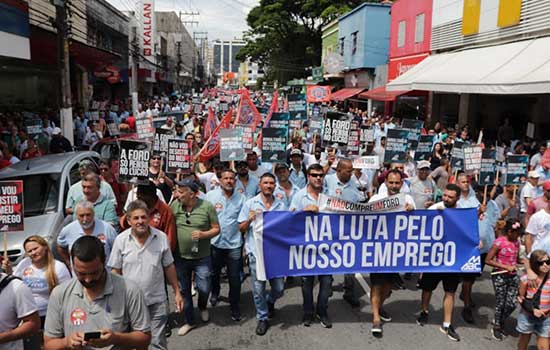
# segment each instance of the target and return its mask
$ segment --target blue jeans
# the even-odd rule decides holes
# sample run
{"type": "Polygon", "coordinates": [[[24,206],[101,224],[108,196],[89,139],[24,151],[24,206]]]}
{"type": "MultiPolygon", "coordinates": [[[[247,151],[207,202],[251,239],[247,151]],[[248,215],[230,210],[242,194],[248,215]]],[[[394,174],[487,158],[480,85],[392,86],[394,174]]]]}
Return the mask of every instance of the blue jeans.
{"type": "Polygon", "coordinates": [[[268,320],[268,309],[267,302],[274,304],[276,300],[282,296],[284,292],[284,278],[274,278],[269,280],[271,289],[269,294],[266,291],[266,281],[261,281],[257,280],[256,269],[256,259],[254,255],[250,254],[248,255],[253,291],[253,297],[256,310],[256,318],[259,320],[268,320]]]}
{"type": "MultiPolygon", "coordinates": [[[[332,282],[333,280],[332,275],[318,275],[319,283],[319,291],[317,299],[317,303],[316,312],[319,316],[327,316],[328,308],[328,301],[331,289],[332,282]]],[[[303,276],[302,279],[302,287],[303,303],[304,315],[312,316],[314,312],[313,299],[313,293],[314,281],[316,276],[303,276]]]]}
{"type": "Polygon", "coordinates": [[[205,310],[207,306],[207,302],[211,287],[211,257],[209,256],[199,259],[185,259],[175,255],[175,265],[179,283],[184,299],[184,312],[186,324],[194,325],[194,316],[193,301],[191,292],[192,272],[194,272],[196,284],[199,296],[198,299],[198,306],[200,310],[205,310]]]}
{"type": "Polygon", "coordinates": [[[232,249],[222,249],[211,245],[212,269],[212,297],[219,297],[220,291],[220,273],[223,266],[227,265],[227,270],[229,286],[229,299],[232,313],[240,314],[239,304],[241,288],[240,275],[240,270],[242,262],[241,247],[232,249]]]}

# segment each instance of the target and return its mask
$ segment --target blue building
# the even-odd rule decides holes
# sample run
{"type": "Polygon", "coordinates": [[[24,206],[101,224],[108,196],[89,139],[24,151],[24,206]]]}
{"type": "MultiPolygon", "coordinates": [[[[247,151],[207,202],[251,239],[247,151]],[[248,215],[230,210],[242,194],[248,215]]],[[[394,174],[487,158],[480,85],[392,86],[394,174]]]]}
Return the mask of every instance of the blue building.
{"type": "Polygon", "coordinates": [[[377,67],[386,65],[388,62],[390,40],[390,17],[391,4],[368,3],[364,3],[346,14],[339,18],[338,23],[339,27],[338,38],[338,49],[344,60],[344,66],[345,86],[348,88],[367,88],[371,87],[374,80],[375,70],[377,67]]]}

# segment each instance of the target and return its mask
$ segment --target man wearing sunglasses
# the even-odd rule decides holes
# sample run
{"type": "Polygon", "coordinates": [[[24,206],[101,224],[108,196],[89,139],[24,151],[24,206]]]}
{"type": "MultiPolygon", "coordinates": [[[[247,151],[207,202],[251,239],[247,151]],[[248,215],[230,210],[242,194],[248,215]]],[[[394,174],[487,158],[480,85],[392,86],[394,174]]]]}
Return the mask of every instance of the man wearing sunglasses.
{"type": "MultiPolygon", "coordinates": [[[[332,282],[333,280],[332,275],[320,275],[316,276],[303,276],[302,278],[303,312],[304,312],[303,319],[304,326],[309,327],[313,322],[314,315],[318,318],[322,326],[326,328],[332,328],[332,323],[328,315],[328,300],[330,295],[332,282]],[[319,292],[317,300],[317,306],[314,314],[313,291],[315,277],[319,279],[319,292]]],[[[290,207],[290,211],[303,211],[318,212],[319,208],[319,196],[323,191],[323,185],[325,173],[323,167],[318,164],[313,164],[307,169],[308,181],[306,186],[295,194],[292,200],[290,207]]]]}

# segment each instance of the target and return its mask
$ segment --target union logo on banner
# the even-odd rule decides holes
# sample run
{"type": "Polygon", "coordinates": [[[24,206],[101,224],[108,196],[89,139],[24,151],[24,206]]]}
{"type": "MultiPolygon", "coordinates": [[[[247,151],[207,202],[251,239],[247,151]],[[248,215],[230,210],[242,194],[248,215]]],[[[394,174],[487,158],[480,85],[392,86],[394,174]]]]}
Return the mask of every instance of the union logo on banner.
{"type": "Polygon", "coordinates": [[[330,101],[330,97],[331,91],[330,86],[323,86],[316,85],[312,86],[307,86],[307,102],[309,103],[328,102],[330,101]]]}

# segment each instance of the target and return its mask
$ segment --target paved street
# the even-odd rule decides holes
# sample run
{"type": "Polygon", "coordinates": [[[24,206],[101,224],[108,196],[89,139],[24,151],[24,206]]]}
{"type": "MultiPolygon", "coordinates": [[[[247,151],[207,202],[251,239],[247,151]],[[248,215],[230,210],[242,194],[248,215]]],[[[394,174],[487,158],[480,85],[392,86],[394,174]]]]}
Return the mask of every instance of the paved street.
{"type": "MultiPolygon", "coordinates": [[[[178,337],[176,328],[168,342],[170,349],[289,349],[362,349],[374,347],[381,349],[406,349],[410,347],[428,349],[462,349],[499,350],[516,349],[517,334],[510,336],[501,343],[491,338],[489,323],[492,318],[494,298],[490,277],[486,272],[481,281],[474,286],[474,298],[478,306],[475,325],[467,325],[460,317],[462,302],[458,301],[454,316],[454,325],[461,338],[460,342],[456,343],[449,340],[439,330],[439,324],[442,318],[442,287],[434,292],[429,326],[419,327],[415,321],[416,313],[419,309],[420,291],[416,290],[414,281],[405,281],[409,289],[401,291],[394,291],[386,307],[393,318],[393,322],[385,324],[383,339],[376,339],[370,333],[371,308],[366,295],[361,296],[362,304],[360,309],[352,309],[342,298],[342,290],[343,276],[336,276],[334,284],[334,294],[330,301],[329,312],[334,324],[332,329],[324,329],[318,322],[307,328],[302,325],[301,289],[296,282],[285,289],[285,296],[276,304],[277,312],[266,335],[261,338],[255,334],[256,323],[249,278],[244,282],[241,300],[241,305],[244,319],[238,324],[230,320],[229,306],[225,299],[215,308],[210,310],[211,321],[207,324],[203,324],[184,337],[178,337]]],[[[515,319],[507,324],[508,331],[515,327],[515,319]]],[[[227,283],[222,284],[222,295],[227,295],[227,283]]]]}

